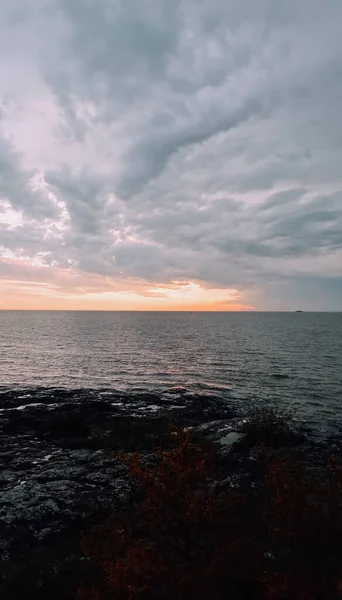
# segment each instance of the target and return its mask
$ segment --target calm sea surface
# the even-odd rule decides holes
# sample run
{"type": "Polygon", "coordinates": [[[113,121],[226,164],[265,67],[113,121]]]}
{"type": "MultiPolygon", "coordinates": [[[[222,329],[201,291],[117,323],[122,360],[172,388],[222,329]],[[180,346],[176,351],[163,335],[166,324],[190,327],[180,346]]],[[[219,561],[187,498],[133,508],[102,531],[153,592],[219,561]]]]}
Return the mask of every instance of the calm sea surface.
{"type": "Polygon", "coordinates": [[[106,312],[0,312],[0,389],[34,388],[39,386],[73,388],[110,388],[127,391],[148,390],[166,394],[178,387],[198,393],[211,393],[243,402],[255,401],[276,403],[296,410],[300,416],[318,425],[327,424],[337,418],[342,420],[342,313],[158,313],[106,312]]]}

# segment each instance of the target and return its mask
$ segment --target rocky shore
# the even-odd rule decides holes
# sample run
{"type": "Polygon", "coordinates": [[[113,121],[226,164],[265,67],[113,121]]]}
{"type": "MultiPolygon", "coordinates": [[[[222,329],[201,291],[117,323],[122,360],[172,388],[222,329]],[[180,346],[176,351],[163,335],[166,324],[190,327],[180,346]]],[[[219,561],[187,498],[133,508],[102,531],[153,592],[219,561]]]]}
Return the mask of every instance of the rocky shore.
{"type": "MultiPolygon", "coordinates": [[[[45,597],[60,599],[72,597],[73,583],[85,567],[79,539],[81,530],[95,520],[100,520],[109,509],[126,505],[134,500],[135,490],[126,470],[116,452],[143,452],[147,460],[152,457],[156,447],[165,444],[170,423],[199,432],[217,443],[225,475],[216,485],[225,486],[258,485],[258,471],[253,457],[254,445],[253,437],[244,426],[244,418],[239,411],[222,400],[209,396],[198,396],[177,390],[166,397],[143,393],[131,394],[113,392],[109,390],[42,390],[2,392],[0,422],[0,596],[3,600],[29,597],[32,593],[36,599],[45,597]]],[[[324,461],[332,443],[339,445],[338,432],[334,439],[320,440],[304,427],[299,427],[292,437],[284,442],[293,446],[304,459],[316,464],[324,461]]]]}

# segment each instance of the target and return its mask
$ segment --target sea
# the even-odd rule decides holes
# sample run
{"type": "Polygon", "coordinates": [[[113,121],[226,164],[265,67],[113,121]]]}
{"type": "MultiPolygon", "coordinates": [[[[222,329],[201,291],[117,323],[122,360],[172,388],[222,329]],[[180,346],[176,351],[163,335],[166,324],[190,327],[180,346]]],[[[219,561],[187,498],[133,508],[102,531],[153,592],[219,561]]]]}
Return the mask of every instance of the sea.
{"type": "Polygon", "coordinates": [[[245,405],[274,405],[294,412],[300,418],[319,428],[330,428],[337,422],[342,423],[342,313],[167,312],[0,311],[0,396],[12,390],[29,390],[32,398],[37,389],[46,388],[114,390],[130,393],[151,392],[162,395],[173,394],[196,394],[200,403],[201,396],[214,395],[234,403],[245,405]]]}

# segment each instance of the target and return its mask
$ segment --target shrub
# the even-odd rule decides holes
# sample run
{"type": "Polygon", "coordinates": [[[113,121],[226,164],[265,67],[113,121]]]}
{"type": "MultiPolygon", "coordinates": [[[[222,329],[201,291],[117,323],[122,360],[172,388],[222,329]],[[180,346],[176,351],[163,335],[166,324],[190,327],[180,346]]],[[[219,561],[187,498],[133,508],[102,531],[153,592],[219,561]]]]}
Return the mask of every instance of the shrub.
{"type": "MultiPolygon", "coordinates": [[[[342,488],[342,466],[335,457],[331,457],[325,471],[310,470],[296,459],[290,450],[270,451],[265,445],[259,447],[258,460],[263,477],[256,488],[251,486],[242,492],[225,486],[223,493],[212,483],[223,475],[216,471],[217,460],[214,447],[188,432],[176,431],[170,448],[157,450],[155,466],[147,465],[141,455],[121,456],[140,489],[141,501],[123,512],[114,514],[102,525],[94,528],[83,537],[84,552],[93,566],[89,582],[79,589],[78,598],[84,600],[182,599],[281,600],[337,600],[342,598],[342,553],[340,547],[342,532],[341,494],[342,488]]],[[[287,428],[281,426],[281,431],[288,432],[287,428]]]]}
{"type": "Polygon", "coordinates": [[[171,449],[157,451],[158,464],[152,471],[144,467],[140,456],[136,454],[128,459],[123,458],[131,473],[143,491],[143,500],[135,511],[113,516],[104,526],[95,528],[83,540],[86,554],[99,568],[96,587],[79,590],[79,598],[104,600],[108,598],[132,599],[136,597],[147,598],[226,598],[227,586],[233,586],[241,590],[247,587],[250,580],[255,580],[256,548],[252,537],[244,538],[243,523],[237,520],[236,515],[242,511],[244,501],[235,491],[221,499],[210,484],[214,472],[213,453],[208,446],[195,441],[191,433],[177,432],[174,437],[175,441],[171,449]]]}
{"type": "Polygon", "coordinates": [[[279,448],[292,445],[302,440],[302,436],[298,430],[292,413],[278,408],[265,406],[267,407],[255,407],[250,410],[241,429],[245,435],[245,439],[244,443],[249,447],[258,446],[264,446],[268,448],[279,448]]]}
{"type": "Polygon", "coordinates": [[[340,585],[342,573],[342,555],[340,547],[342,531],[341,492],[342,468],[332,456],[325,472],[308,471],[304,466],[295,461],[290,454],[284,454],[269,462],[266,475],[267,495],[265,499],[265,515],[268,526],[270,540],[275,558],[273,570],[267,573],[264,579],[270,598],[278,599],[281,592],[284,598],[296,598],[306,600],[340,597],[342,589],[340,585]]]}

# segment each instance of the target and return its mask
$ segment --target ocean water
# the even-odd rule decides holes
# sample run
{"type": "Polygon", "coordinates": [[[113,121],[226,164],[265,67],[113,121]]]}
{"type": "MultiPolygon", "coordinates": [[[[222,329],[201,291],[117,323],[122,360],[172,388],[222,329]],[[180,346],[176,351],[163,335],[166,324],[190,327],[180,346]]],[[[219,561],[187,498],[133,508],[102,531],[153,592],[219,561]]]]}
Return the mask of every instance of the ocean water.
{"type": "Polygon", "coordinates": [[[93,312],[50,312],[0,311],[0,391],[41,387],[66,388],[107,388],[124,391],[152,391],[163,394],[185,390],[199,394],[213,394],[238,402],[274,403],[294,410],[299,416],[318,426],[326,426],[338,419],[342,421],[342,313],[195,313],[93,312]]]}

